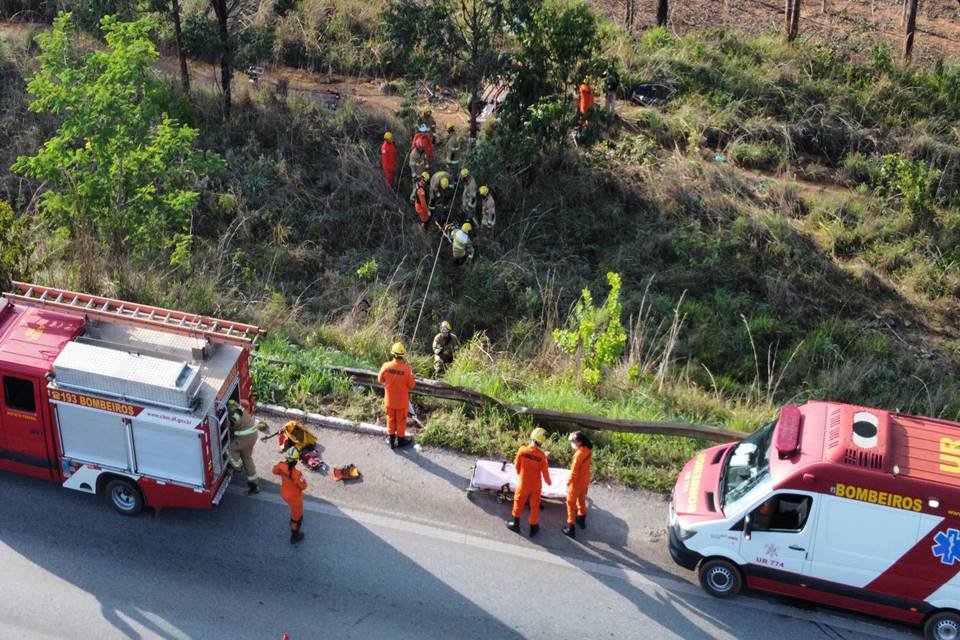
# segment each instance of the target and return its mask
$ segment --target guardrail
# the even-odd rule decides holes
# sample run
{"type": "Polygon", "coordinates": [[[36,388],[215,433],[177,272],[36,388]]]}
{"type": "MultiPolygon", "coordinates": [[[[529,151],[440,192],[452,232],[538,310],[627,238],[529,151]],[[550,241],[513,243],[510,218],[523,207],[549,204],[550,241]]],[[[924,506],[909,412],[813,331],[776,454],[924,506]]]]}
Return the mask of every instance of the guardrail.
{"type": "MultiPolygon", "coordinates": [[[[619,419],[533,408],[506,403],[473,389],[454,386],[441,381],[417,377],[417,384],[411,394],[484,406],[497,406],[517,416],[528,416],[537,424],[547,427],[578,427],[592,430],[687,437],[723,443],[742,440],[747,433],[705,425],[673,422],[662,422],[619,419]]],[[[375,388],[383,388],[377,379],[378,373],[374,371],[349,367],[329,365],[324,368],[345,375],[359,385],[375,388]]],[[[271,363],[288,365],[292,363],[279,359],[255,355],[254,357],[271,363]]]]}

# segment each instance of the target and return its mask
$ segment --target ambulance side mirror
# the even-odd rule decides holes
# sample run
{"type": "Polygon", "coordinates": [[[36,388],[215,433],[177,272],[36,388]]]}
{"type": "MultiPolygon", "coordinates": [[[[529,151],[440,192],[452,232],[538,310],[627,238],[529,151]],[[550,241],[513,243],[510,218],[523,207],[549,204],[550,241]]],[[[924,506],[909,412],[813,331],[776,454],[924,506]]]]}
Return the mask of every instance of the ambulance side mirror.
{"type": "Polygon", "coordinates": [[[748,513],[744,518],[743,531],[745,540],[751,540],[752,526],[752,516],[748,513]]]}

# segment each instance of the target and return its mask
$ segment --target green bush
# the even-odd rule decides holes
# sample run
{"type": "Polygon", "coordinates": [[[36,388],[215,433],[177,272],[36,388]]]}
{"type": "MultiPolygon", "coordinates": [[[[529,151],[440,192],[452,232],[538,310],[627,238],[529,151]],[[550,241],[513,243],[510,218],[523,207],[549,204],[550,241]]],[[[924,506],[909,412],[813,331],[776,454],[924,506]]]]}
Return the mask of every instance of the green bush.
{"type": "Polygon", "coordinates": [[[778,168],[785,162],[781,149],[769,142],[753,143],[739,142],[733,144],[728,150],[728,154],[731,160],[739,166],[750,169],[772,170],[778,168]]]}

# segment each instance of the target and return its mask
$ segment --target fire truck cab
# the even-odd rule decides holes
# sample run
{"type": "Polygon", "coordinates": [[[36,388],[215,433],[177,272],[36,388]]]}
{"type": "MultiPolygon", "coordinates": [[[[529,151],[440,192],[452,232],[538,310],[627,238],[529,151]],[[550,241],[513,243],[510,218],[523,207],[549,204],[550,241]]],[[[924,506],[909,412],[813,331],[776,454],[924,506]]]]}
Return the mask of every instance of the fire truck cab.
{"type": "Polygon", "coordinates": [[[716,597],[732,597],[743,586],[921,625],[928,639],[949,640],[960,636],[960,424],[837,403],[811,402],[801,406],[783,406],[777,421],[768,423],[741,442],[704,450],[685,466],[672,493],[669,515],[669,548],[674,561],[689,569],[697,569],[702,588],[716,597]]]}
{"type": "Polygon", "coordinates": [[[53,481],[82,492],[103,495],[118,512],[135,516],[144,506],[209,508],[219,503],[228,485],[229,432],[226,402],[233,398],[252,411],[254,401],[249,371],[249,356],[261,331],[256,327],[94,296],[14,282],[14,291],[0,298],[0,469],[53,481]]]}

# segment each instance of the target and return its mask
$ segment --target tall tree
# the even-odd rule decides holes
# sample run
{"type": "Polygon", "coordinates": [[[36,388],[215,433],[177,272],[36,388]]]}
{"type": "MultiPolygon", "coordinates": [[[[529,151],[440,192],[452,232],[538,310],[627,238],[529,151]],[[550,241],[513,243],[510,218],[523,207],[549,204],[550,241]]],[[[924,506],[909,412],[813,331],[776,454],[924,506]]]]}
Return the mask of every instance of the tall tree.
{"type": "Polygon", "coordinates": [[[791,42],[795,40],[799,33],[799,27],[801,0],[785,0],[785,32],[787,41],[791,42]]]}
{"type": "Polygon", "coordinates": [[[224,120],[230,120],[232,105],[231,85],[233,72],[233,44],[229,28],[230,17],[239,5],[240,0],[209,0],[216,17],[218,25],[220,44],[220,64],[221,74],[222,108],[224,120]]]}
{"type": "Polygon", "coordinates": [[[657,26],[664,27],[667,25],[668,17],[668,0],[658,0],[657,7],[657,26]]]}
{"type": "Polygon", "coordinates": [[[170,0],[170,9],[171,17],[173,22],[175,38],[180,66],[181,81],[184,92],[188,93],[190,89],[190,83],[186,55],[183,44],[183,40],[181,22],[181,14],[179,0],[170,0]]]}
{"type": "Polygon", "coordinates": [[[906,63],[911,60],[915,34],[919,0],[909,0],[909,4],[905,29],[905,35],[902,53],[902,60],[906,63]]]}
{"type": "Polygon", "coordinates": [[[149,18],[124,23],[109,15],[100,21],[107,47],[83,53],[70,12],[57,16],[52,29],[38,35],[40,71],[29,81],[28,90],[33,96],[30,111],[51,113],[60,120],[58,131],[40,147],[35,156],[20,156],[11,168],[18,173],[46,183],[48,190],[41,195],[40,208],[43,223],[66,229],[80,242],[99,236],[116,256],[165,252],[178,262],[188,257],[191,215],[199,199],[197,188],[207,174],[223,169],[223,161],[215,154],[206,154],[194,149],[198,131],[169,117],[163,110],[169,99],[164,96],[165,86],[153,76],[153,66],[159,55],[151,39],[157,25],[149,18]]]}
{"type": "Polygon", "coordinates": [[[626,29],[631,30],[633,27],[635,20],[636,0],[626,0],[625,5],[625,10],[624,25],[626,29]]]}

